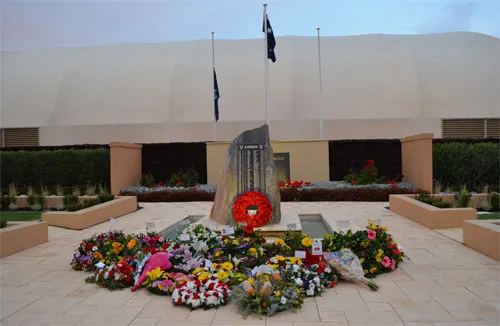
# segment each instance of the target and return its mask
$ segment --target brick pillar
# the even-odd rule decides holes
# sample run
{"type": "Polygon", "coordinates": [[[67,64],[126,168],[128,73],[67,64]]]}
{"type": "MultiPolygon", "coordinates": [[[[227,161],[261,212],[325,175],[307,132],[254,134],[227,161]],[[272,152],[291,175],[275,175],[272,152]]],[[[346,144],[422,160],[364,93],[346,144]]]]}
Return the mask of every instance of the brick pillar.
{"type": "Polygon", "coordinates": [[[410,182],[416,187],[426,191],[433,192],[433,152],[432,148],[433,144],[433,133],[426,133],[424,134],[419,134],[404,138],[401,139],[402,171],[403,176],[404,174],[404,181],[410,182]]]}
{"type": "Polygon", "coordinates": [[[112,194],[117,195],[119,194],[121,189],[139,184],[142,174],[142,145],[119,142],[110,142],[110,162],[111,190],[112,194]]]}

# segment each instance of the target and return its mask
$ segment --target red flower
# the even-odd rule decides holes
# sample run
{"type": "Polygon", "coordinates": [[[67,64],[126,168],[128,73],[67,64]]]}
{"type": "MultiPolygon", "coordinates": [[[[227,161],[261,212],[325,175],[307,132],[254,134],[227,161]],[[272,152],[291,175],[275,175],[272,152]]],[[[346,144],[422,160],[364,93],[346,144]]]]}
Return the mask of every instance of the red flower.
{"type": "Polygon", "coordinates": [[[367,161],[367,163],[370,167],[371,166],[375,164],[375,161],[372,159],[371,159],[367,161]]]}
{"type": "Polygon", "coordinates": [[[315,271],[319,274],[323,272],[324,272],[325,268],[326,268],[326,264],[323,262],[319,262],[319,268],[315,271]]]}
{"type": "Polygon", "coordinates": [[[312,253],[308,251],[306,253],[306,257],[303,261],[303,263],[307,266],[311,266],[315,264],[319,264],[321,256],[322,255],[312,255],[312,253]]]}
{"type": "Polygon", "coordinates": [[[197,186],[194,186],[193,189],[195,191],[197,191],[198,187],[197,189],[197,186]]]}
{"type": "Polygon", "coordinates": [[[182,181],[178,181],[177,184],[178,186],[182,186],[183,184],[183,182],[182,181]]]}
{"type": "Polygon", "coordinates": [[[333,287],[337,284],[336,281],[332,281],[330,284],[330,287],[333,287]]]}
{"type": "Polygon", "coordinates": [[[398,188],[398,186],[399,185],[395,184],[394,183],[393,188],[398,188]]]}
{"type": "Polygon", "coordinates": [[[181,305],[182,303],[182,299],[180,298],[178,298],[177,303],[177,305],[181,305]]]}
{"type": "Polygon", "coordinates": [[[352,180],[350,182],[353,186],[355,182],[356,181],[352,180]]]}
{"type": "Polygon", "coordinates": [[[244,233],[248,235],[251,235],[254,231],[254,227],[250,225],[247,224],[244,228],[244,233]]]}

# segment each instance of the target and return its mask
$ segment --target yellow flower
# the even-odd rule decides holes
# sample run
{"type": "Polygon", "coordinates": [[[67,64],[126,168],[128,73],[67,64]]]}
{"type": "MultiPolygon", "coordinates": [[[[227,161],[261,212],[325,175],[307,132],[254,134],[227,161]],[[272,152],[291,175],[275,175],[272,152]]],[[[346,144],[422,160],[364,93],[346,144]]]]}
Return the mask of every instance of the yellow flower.
{"type": "Polygon", "coordinates": [[[377,271],[377,268],[376,267],[372,267],[370,270],[370,273],[373,273],[377,271]]]}
{"type": "Polygon", "coordinates": [[[290,257],[290,263],[293,264],[298,264],[296,263],[300,264],[300,259],[296,257],[290,257]]]}
{"type": "Polygon", "coordinates": [[[218,272],[217,276],[218,280],[222,282],[226,280],[228,277],[228,273],[224,272],[225,271],[222,271],[218,272]]]}
{"type": "Polygon", "coordinates": [[[302,244],[307,247],[311,246],[313,242],[313,240],[309,237],[304,238],[302,240],[302,244]]]}
{"type": "Polygon", "coordinates": [[[276,298],[277,297],[281,296],[281,292],[279,291],[278,290],[275,294],[276,298]]]}
{"type": "Polygon", "coordinates": [[[367,274],[368,272],[369,271],[365,269],[363,270],[364,274],[367,274]]]}
{"type": "Polygon", "coordinates": [[[276,239],[274,243],[275,245],[280,246],[284,245],[285,243],[283,239],[276,239]]]}
{"type": "Polygon", "coordinates": [[[161,277],[163,275],[163,271],[159,268],[161,267],[157,267],[157,268],[146,273],[148,277],[151,281],[154,281],[161,277]]]}
{"type": "Polygon", "coordinates": [[[365,259],[366,258],[361,258],[359,259],[360,263],[363,263],[365,259]]]}
{"type": "Polygon", "coordinates": [[[222,253],[222,251],[221,250],[217,250],[214,254],[215,257],[219,257],[222,253]]]}
{"type": "Polygon", "coordinates": [[[226,245],[228,243],[228,239],[224,239],[223,243],[224,242],[226,245]]]}
{"type": "Polygon", "coordinates": [[[369,243],[369,241],[365,240],[363,241],[362,241],[361,245],[364,247],[368,247],[369,243]]]}
{"type": "Polygon", "coordinates": [[[127,247],[130,250],[135,247],[136,243],[136,240],[134,239],[132,239],[128,242],[127,247]]]}
{"type": "Polygon", "coordinates": [[[198,276],[198,280],[201,281],[205,280],[206,279],[210,276],[210,273],[208,272],[203,272],[198,276]]]}
{"type": "Polygon", "coordinates": [[[250,277],[248,280],[249,284],[252,285],[254,284],[254,278],[250,277]]]}
{"type": "Polygon", "coordinates": [[[300,289],[297,289],[296,292],[299,293],[300,293],[300,289]]]}
{"type": "Polygon", "coordinates": [[[249,249],[250,254],[255,255],[257,253],[257,249],[253,247],[249,249]]]}
{"type": "Polygon", "coordinates": [[[234,266],[233,265],[231,262],[226,262],[222,264],[223,269],[227,271],[232,270],[234,266]]]}
{"type": "Polygon", "coordinates": [[[234,239],[232,242],[233,245],[239,245],[240,243],[238,239],[234,239]]]}
{"type": "Polygon", "coordinates": [[[378,249],[378,253],[381,254],[385,253],[384,252],[384,250],[380,249],[378,249]]]}
{"type": "Polygon", "coordinates": [[[161,284],[158,284],[158,287],[162,292],[164,288],[163,284],[159,283],[161,284]]]}
{"type": "Polygon", "coordinates": [[[376,230],[378,227],[375,225],[371,225],[371,229],[376,230]]]}
{"type": "Polygon", "coordinates": [[[379,264],[382,260],[381,256],[376,255],[378,256],[376,256],[376,260],[379,264]]]}
{"type": "Polygon", "coordinates": [[[374,221],[371,219],[369,219],[369,224],[372,225],[373,225],[374,221]]]}
{"type": "Polygon", "coordinates": [[[382,228],[386,231],[389,229],[387,228],[389,227],[385,226],[382,228]]]}
{"type": "Polygon", "coordinates": [[[196,268],[192,273],[196,275],[197,274],[203,271],[205,269],[201,268],[196,268]]]}
{"type": "Polygon", "coordinates": [[[278,255],[275,256],[278,261],[285,261],[286,259],[286,257],[278,255]]]}

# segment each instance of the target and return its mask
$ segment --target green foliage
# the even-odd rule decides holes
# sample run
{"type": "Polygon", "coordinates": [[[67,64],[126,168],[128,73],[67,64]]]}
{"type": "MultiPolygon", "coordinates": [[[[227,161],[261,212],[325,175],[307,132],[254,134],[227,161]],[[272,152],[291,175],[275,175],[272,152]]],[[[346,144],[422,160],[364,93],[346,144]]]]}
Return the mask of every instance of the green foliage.
{"type": "Polygon", "coordinates": [[[500,195],[497,193],[492,193],[491,196],[490,200],[491,210],[494,211],[499,211],[500,209],[500,195]]]}
{"type": "Polygon", "coordinates": [[[2,195],[1,198],[1,210],[8,210],[10,202],[10,197],[6,195],[2,195]]]}
{"type": "Polygon", "coordinates": [[[114,195],[106,194],[99,194],[97,198],[93,199],[84,200],[83,203],[78,204],[72,203],[66,206],[66,210],[70,212],[72,212],[84,209],[101,204],[114,199],[114,195]]]}
{"type": "Polygon", "coordinates": [[[422,202],[433,206],[439,208],[451,208],[452,204],[451,203],[443,202],[442,198],[435,197],[424,193],[425,194],[421,194],[417,195],[416,199],[422,202]]]}
{"type": "Polygon", "coordinates": [[[0,229],[3,228],[7,227],[7,221],[6,221],[2,219],[0,219],[0,229]]]}
{"type": "Polygon", "coordinates": [[[468,189],[480,191],[484,185],[489,185],[491,190],[498,190],[500,177],[500,143],[473,143],[451,142],[449,143],[438,143],[433,145],[433,171],[435,179],[443,186],[458,189],[461,185],[465,185],[468,189]]]}
{"type": "Polygon", "coordinates": [[[109,151],[105,149],[62,149],[60,150],[22,151],[4,151],[0,152],[1,179],[2,186],[12,183],[20,186],[31,184],[56,186],[54,185],[66,186],[83,185],[89,182],[94,184],[103,183],[109,183],[110,177],[110,166],[109,151]]]}
{"type": "Polygon", "coordinates": [[[466,186],[462,186],[460,192],[456,194],[455,195],[455,206],[459,208],[465,208],[469,206],[470,201],[472,197],[472,194],[468,191],[466,186]]]}
{"type": "Polygon", "coordinates": [[[33,192],[33,194],[28,195],[27,200],[27,202],[30,207],[34,205],[35,205],[36,201],[36,196],[33,192]]]}
{"type": "Polygon", "coordinates": [[[74,195],[67,195],[63,197],[63,204],[64,206],[75,205],[78,203],[78,196],[74,195]]]}
{"type": "Polygon", "coordinates": [[[155,184],[155,180],[152,174],[148,171],[147,173],[144,173],[140,181],[140,183],[142,186],[149,187],[153,186],[155,184]]]}

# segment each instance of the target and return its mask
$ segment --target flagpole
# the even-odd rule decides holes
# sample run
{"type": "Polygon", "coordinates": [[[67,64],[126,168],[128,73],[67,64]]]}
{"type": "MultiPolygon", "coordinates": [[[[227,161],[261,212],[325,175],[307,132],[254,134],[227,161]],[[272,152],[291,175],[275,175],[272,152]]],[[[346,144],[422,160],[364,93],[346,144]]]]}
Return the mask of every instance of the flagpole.
{"type": "MultiPolygon", "coordinates": [[[[214,106],[213,125],[213,140],[215,143],[217,136],[217,124],[215,112],[215,108],[214,106]]],[[[214,32],[211,32],[212,38],[212,60],[213,68],[212,75],[214,74],[215,68],[215,61],[214,42],[214,32]]],[[[212,95],[213,98],[215,93],[214,94],[215,88],[212,95]]],[[[214,105],[215,107],[215,102],[214,105]]]]}
{"type": "Polygon", "coordinates": [[[264,23],[265,29],[264,27],[265,37],[265,57],[264,55],[265,61],[265,99],[266,119],[266,123],[269,127],[270,130],[269,118],[268,109],[269,106],[268,93],[268,43],[267,38],[268,40],[268,36],[267,15],[267,4],[263,4],[264,10],[264,23]]]}
{"type": "Polygon", "coordinates": [[[318,26],[317,30],[318,56],[319,77],[319,103],[320,123],[320,140],[323,140],[324,137],[323,132],[323,108],[322,87],[322,72],[321,61],[320,40],[320,29],[318,26]]]}

